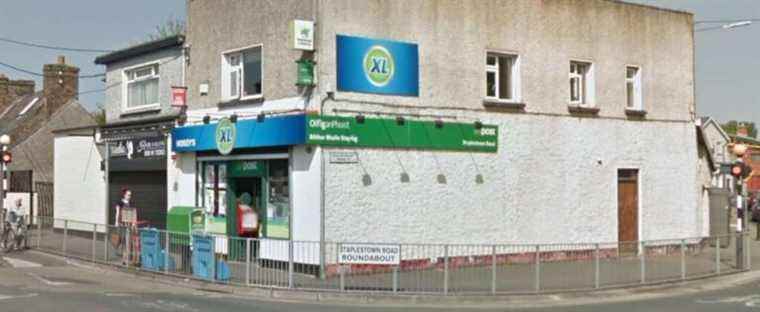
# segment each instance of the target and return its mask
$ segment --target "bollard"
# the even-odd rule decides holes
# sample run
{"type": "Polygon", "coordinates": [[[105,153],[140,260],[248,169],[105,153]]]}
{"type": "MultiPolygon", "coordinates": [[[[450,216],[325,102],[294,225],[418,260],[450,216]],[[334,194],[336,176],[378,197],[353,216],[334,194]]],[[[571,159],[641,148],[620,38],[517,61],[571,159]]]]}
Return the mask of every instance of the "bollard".
{"type": "Polygon", "coordinates": [[[596,289],[600,288],[600,244],[596,242],[595,247],[595,287],[596,289]]]}

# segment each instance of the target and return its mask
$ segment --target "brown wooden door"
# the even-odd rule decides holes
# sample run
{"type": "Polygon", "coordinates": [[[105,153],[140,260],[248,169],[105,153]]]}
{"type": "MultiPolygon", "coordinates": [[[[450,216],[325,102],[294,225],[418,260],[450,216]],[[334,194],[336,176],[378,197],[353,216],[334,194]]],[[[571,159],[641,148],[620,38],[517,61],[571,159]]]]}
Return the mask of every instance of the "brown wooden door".
{"type": "Polygon", "coordinates": [[[621,251],[633,251],[637,250],[638,232],[638,170],[632,169],[622,169],[618,171],[618,239],[620,243],[626,243],[621,245],[621,251]]]}

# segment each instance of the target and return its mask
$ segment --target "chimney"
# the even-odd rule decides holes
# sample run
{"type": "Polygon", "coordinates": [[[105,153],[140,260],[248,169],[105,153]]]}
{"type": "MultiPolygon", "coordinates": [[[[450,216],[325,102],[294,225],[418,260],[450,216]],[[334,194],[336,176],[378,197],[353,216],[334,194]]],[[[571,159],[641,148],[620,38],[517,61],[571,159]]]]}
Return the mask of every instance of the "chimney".
{"type": "Polygon", "coordinates": [[[21,97],[35,93],[34,92],[35,84],[33,80],[10,80],[4,75],[0,74],[0,113],[2,113],[12,102],[21,97]]]}
{"type": "Polygon", "coordinates": [[[736,133],[738,136],[749,137],[748,129],[746,125],[747,124],[741,123],[737,126],[737,133],[736,133]]]}
{"type": "Polygon", "coordinates": [[[43,83],[43,93],[45,100],[45,110],[49,116],[71,100],[78,98],[78,90],[79,68],[66,64],[65,56],[58,56],[57,64],[47,64],[43,66],[43,72],[44,76],[43,83]]]}

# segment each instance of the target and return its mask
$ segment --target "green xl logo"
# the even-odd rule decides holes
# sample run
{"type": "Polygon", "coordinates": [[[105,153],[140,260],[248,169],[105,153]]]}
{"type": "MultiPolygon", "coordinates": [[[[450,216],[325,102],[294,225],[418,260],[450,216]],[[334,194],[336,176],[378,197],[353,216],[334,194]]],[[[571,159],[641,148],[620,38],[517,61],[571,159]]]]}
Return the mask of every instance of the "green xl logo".
{"type": "Polygon", "coordinates": [[[234,148],[236,136],[236,131],[235,124],[228,119],[224,118],[218,122],[216,129],[216,136],[215,134],[217,149],[221,155],[228,155],[234,148]]]}
{"type": "Polygon", "coordinates": [[[369,82],[378,87],[382,87],[388,84],[392,80],[395,70],[395,63],[393,58],[389,51],[384,46],[375,45],[370,48],[365,55],[363,63],[365,75],[369,81],[369,82]]]}

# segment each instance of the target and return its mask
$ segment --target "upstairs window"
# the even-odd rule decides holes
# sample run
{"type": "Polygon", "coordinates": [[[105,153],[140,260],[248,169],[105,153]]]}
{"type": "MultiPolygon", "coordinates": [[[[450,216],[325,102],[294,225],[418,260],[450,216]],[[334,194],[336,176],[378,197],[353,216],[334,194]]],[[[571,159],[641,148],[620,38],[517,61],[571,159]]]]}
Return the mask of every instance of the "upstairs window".
{"type": "Polygon", "coordinates": [[[514,102],[519,101],[519,74],[518,59],[517,55],[493,53],[488,52],[486,58],[486,99],[499,101],[514,102]]]}
{"type": "Polygon", "coordinates": [[[639,67],[632,66],[628,66],[626,69],[626,109],[633,110],[643,110],[642,98],[641,85],[641,71],[639,67]]]}
{"type": "Polygon", "coordinates": [[[569,81],[570,91],[570,104],[584,106],[592,106],[593,102],[593,78],[592,63],[572,61],[570,63],[569,81]]]}
{"type": "Polygon", "coordinates": [[[134,109],[157,106],[159,105],[159,69],[158,64],[153,64],[124,71],[126,86],[126,99],[125,101],[127,110],[134,109]]]}
{"type": "Polygon", "coordinates": [[[263,72],[262,65],[262,50],[261,46],[255,47],[223,54],[222,71],[222,100],[226,101],[231,100],[240,99],[244,100],[261,97],[262,93],[263,72]]]}

